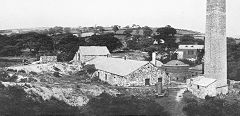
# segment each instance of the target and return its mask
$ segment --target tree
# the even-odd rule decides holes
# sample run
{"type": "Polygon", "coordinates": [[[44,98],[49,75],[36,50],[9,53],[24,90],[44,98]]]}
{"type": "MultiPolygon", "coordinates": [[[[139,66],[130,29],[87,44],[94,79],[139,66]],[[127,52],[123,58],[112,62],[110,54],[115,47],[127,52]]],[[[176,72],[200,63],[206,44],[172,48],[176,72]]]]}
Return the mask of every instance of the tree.
{"type": "Polygon", "coordinates": [[[153,32],[151,28],[147,26],[146,26],[144,27],[143,28],[143,32],[144,36],[151,36],[151,35],[153,32]]]}
{"type": "Polygon", "coordinates": [[[180,39],[180,43],[179,44],[187,45],[191,45],[197,43],[195,40],[193,36],[189,35],[183,35],[180,39]]]}
{"type": "Polygon", "coordinates": [[[60,35],[56,35],[52,37],[53,39],[54,45],[54,49],[55,53],[58,53],[58,57],[60,61],[68,61],[72,60],[75,54],[78,49],[79,45],[79,39],[75,36],[72,34],[58,34],[60,35]]]}
{"type": "Polygon", "coordinates": [[[35,32],[28,32],[30,33],[22,34],[18,34],[10,37],[13,38],[16,42],[15,46],[17,46],[20,50],[23,49],[30,49],[30,51],[32,55],[35,55],[39,53],[39,51],[53,51],[53,43],[50,37],[46,35],[42,34],[39,34],[35,32]]]}
{"type": "Polygon", "coordinates": [[[127,36],[131,36],[131,33],[134,31],[131,29],[126,29],[123,33],[127,35],[127,36]]]}
{"type": "Polygon", "coordinates": [[[111,52],[116,49],[122,47],[122,44],[120,40],[116,38],[115,38],[113,34],[106,34],[102,35],[94,35],[89,38],[87,45],[102,46],[107,46],[107,47],[109,50],[111,52]]]}
{"type": "Polygon", "coordinates": [[[115,33],[119,30],[119,29],[118,25],[114,25],[113,28],[112,28],[115,33]]]}
{"type": "Polygon", "coordinates": [[[155,36],[154,35],[154,39],[158,41],[158,45],[162,48],[158,51],[162,53],[163,53],[163,52],[168,54],[167,57],[168,60],[171,60],[173,55],[178,47],[178,45],[175,40],[176,29],[173,28],[169,25],[165,26],[167,27],[158,28],[157,31],[160,34],[155,36]],[[161,42],[163,39],[164,43],[161,42]]]}
{"type": "Polygon", "coordinates": [[[71,28],[69,27],[65,27],[64,29],[63,27],[63,32],[66,33],[70,33],[71,32],[71,28]]]}
{"type": "Polygon", "coordinates": [[[63,27],[57,26],[56,26],[52,28],[49,28],[49,34],[52,35],[62,34],[64,31],[63,32],[63,27]]]}

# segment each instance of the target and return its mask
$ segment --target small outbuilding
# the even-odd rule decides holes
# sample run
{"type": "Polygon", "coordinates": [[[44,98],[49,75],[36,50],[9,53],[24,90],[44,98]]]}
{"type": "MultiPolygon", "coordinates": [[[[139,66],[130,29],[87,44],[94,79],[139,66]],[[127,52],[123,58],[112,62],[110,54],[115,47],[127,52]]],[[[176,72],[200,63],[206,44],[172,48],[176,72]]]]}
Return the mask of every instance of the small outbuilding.
{"type": "Polygon", "coordinates": [[[75,55],[73,59],[73,61],[81,61],[79,62],[84,63],[93,59],[98,56],[108,57],[106,56],[110,55],[110,53],[107,47],[105,46],[79,46],[79,48],[75,55]]]}
{"type": "Polygon", "coordinates": [[[187,86],[189,91],[190,91],[196,96],[200,98],[205,99],[206,96],[215,96],[217,95],[216,88],[216,81],[218,80],[211,78],[207,78],[203,76],[197,76],[199,77],[192,78],[187,80],[187,86]]]}
{"type": "Polygon", "coordinates": [[[189,65],[182,62],[178,60],[173,60],[163,65],[163,66],[166,72],[171,80],[172,81],[186,82],[186,78],[187,79],[191,77],[191,75],[189,71],[189,65]]]}

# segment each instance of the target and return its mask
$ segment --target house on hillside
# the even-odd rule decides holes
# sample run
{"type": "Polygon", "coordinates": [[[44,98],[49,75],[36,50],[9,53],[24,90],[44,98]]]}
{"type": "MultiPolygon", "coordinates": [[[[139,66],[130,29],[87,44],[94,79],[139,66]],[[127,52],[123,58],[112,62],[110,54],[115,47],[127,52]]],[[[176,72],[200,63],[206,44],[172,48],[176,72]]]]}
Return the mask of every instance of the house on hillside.
{"type": "Polygon", "coordinates": [[[164,70],[161,68],[154,66],[151,62],[147,61],[143,61],[131,60],[124,58],[101,57],[100,57],[98,57],[86,63],[89,64],[94,64],[97,70],[93,75],[94,76],[98,76],[100,80],[107,82],[112,85],[121,86],[147,86],[154,85],[158,82],[162,82],[163,86],[169,83],[170,82],[164,70]]]}
{"type": "Polygon", "coordinates": [[[191,73],[187,70],[189,70],[189,65],[182,62],[178,60],[173,60],[163,65],[163,66],[171,81],[172,81],[186,82],[186,78],[187,79],[191,77],[191,73]]]}
{"type": "Polygon", "coordinates": [[[73,61],[79,61],[83,63],[90,60],[95,58],[95,57],[99,56],[108,57],[106,56],[110,55],[110,53],[107,47],[105,46],[79,46],[79,48],[75,55],[73,59],[73,61]]]}
{"type": "Polygon", "coordinates": [[[178,59],[187,59],[193,61],[197,60],[198,54],[198,52],[200,52],[204,49],[204,45],[179,45],[177,52],[178,56],[178,59]]]}
{"type": "Polygon", "coordinates": [[[190,91],[196,96],[200,98],[205,99],[206,96],[215,96],[217,95],[216,88],[216,81],[218,80],[211,78],[207,78],[203,76],[197,76],[199,77],[192,78],[187,80],[187,87],[189,91],[190,91]]]}

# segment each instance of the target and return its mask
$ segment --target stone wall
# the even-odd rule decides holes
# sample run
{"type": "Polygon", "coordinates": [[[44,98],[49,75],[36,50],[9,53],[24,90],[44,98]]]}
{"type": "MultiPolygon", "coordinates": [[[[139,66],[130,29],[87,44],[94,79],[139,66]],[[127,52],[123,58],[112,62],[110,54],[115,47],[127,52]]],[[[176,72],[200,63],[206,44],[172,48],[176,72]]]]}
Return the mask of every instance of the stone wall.
{"type": "Polygon", "coordinates": [[[53,62],[57,62],[57,56],[40,56],[40,62],[43,63],[53,62]]]}
{"type": "Polygon", "coordinates": [[[146,65],[137,70],[130,74],[126,76],[127,78],[127,82],[129,82],[129,85],[132,86],[145,86],[145,79],[150,79],[150,85],[154,85],[158,82],[158,78],[161,78],[162,80],[163,85],[165,85],[169,83],[170,82],[169,79],[166,74],[164,70],[160,68],[154,66],[154,65],[150,63],[146,65]]]}
{"type": "Polygon", "coordinates": [[[216,96],[217,93],[216,88],[216,82],[213,83],[207,86],[203,87],[204,86],[200,86],[193,84],[191,84],[190,79],[189,79],[187,83],[188,90],[191,92],[192,92],[192,94],[200,98],[205,99],[205,98],[207,95],[210,96],[216,96]]]}
{"type": "Polygon", "coordinates": [[[170,83],[170,81],[166,74],[164,70],[156,67],[150,63],[146,65],[137,70],[126,76],[121,76],[107,72],[99,70],[94,73],[94,76],[98,76],[100,80],[107,82],[112,85],[119,86],[145,86],[145,79],[150,79],[150,85],[154,85],[158,82],[158,78],[161,78],[162,80],[163,85],[166,85],[170,83]]]}
{"type": "Polygon", "coordinates": [[[187,79],[191,77],[191,72],[189,72],[189,67],[187,66],[166,66],[164,67],[166,70],[166,72],[171,80],[173,81],[186,82],[186,78],[187,79]]]}

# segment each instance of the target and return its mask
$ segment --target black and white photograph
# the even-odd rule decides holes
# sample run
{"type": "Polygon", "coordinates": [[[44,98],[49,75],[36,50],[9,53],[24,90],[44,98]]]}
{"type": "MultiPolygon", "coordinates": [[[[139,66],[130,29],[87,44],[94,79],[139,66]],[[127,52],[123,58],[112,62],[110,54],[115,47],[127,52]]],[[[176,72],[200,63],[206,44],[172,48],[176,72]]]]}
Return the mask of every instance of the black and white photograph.
{"type": "Polygon", "coordinates": [[[240,0],[235,0],[0,0],[0,116],[240,116],[240,0]]]}

